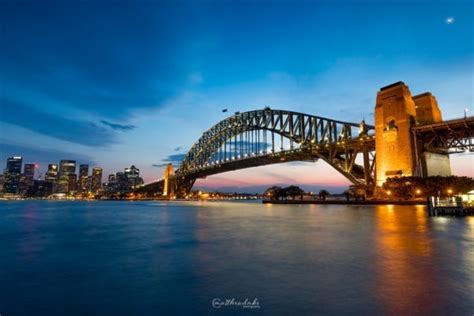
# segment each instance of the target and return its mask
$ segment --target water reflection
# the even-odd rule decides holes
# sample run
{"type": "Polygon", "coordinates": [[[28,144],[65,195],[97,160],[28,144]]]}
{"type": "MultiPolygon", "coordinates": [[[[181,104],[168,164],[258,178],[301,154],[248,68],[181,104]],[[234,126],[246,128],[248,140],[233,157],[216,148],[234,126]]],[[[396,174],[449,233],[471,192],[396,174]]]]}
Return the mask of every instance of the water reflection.
{"type": "MultiPolygon", "coordinates": [[[[426,216],[424,207],[403,206],[287,205],[263,205],[259,203],[230,202],[161,203],[148,202],[72,203],[45,203],[35,201],[15,204],[11,208],[2,210],[4,216],[0,220],[0,249],[4,255],[0,261],[0,283],[9,285],[8,290],[0,291],[0,306],[6,313],[31,315],[42,308],[43,315],[58,309],[58,297],[62,298],[63,305],[74,307],[78,314],[150,315],[159,314],[207,314],[215,312],[210,303],[214,297],[258,298],[265,314],[378,315],[388,314],[399,315],[427,314],[432,315],[471,314],[473,309],[474,275],[474,218],[431,218],[426,216]],[[63,289],[68,289],[70,295],[63,298],[63,289]],[[85,310],[80,302],[89,302],[85,310]]],[[[232,314],[240,310],[228,310],[232,314]]]]}
{"type": "Polygon", "coordinates": [[[428,231],[428,220],[423,207],[418,207],[414,210],[397,206],[387,205],[389,206],[377,206],[375,212],[377,227],[374,236],[376,255],[376,272],[374,293],[378,296],[384,313],[397,315],[420,314],[428,314],[432,315],[442,308],[443,300],[443,290],[439,287],[436,276],[439,271],[432,262],[437,260],[433,257],[433,241],[428,231]]]}
{"type": "Polygon", "coordinates": [[[19,249],[23,260],[28,261],[32,261],[43,248],[44,246],[44,240],[42,240],[42,234],[37,232],[38,212],[37,205],[33,204],[28,204],[25,208],[21,218],[21,229],[24,233],[24,237],[20,239],[19,249]]]}

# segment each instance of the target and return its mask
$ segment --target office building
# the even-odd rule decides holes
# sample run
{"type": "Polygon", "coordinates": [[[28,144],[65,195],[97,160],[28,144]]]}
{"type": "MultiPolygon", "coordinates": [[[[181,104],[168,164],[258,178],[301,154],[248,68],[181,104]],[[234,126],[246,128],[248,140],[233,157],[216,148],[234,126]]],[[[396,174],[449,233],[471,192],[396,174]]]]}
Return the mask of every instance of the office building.
{"type": "Polygon", "coordinates": [[[72,160],[61,160],[60,162],[58,176],[57,188],[56,192],[61,193],[68,193],[71,191],[75,190],[75,180],[77,180],[77,176],[75,175],[76,165],[76,161],[72,160]],[[70,183],[71,180],[74,183],[70,183]]]}
{"type": "Polygon", "coordinates": [[[92,170],[91,186],[91,190],[94,194],[95,193],[101,189],[102,185],[102,172],[103,172],[102,168],[98,167],[94,167],[92,170]]]}
{"type": "Polygon", "coordinates": [[[89,165],[87,164],[81,164],[79,167],[79,176],[78,191],[82,193],[84,193],[88,192],[90,188],[89,183],[89,175],[88,177],[89,169],[89,165]]]}
{"type": "Polygon", "coordinates": [[[7,163],[6,168],[4,174],[4,192],[11,194],[19,194],[20,181],[22,162],[22,157],[17,156],[7,158],[7,163]]]}

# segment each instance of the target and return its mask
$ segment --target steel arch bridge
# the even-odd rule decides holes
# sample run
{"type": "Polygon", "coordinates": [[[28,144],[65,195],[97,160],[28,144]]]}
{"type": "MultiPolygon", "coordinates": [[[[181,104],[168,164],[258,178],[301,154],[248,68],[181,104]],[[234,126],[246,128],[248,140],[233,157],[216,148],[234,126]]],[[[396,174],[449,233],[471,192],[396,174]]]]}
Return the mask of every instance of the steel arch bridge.
{"type": "Polygon", "coordinates": [[[170,170],[164,178],[146,186],[154,192],[161,190],[167,194],[186,195],[191,189],[196,179],[224,172],[258,166],[293,161],[316,161],[321,158],[356,185],[370,189],[374,188],[375,150],[374,127],[363,122],[359,123],[345,122],[297,112],[271,109],[267,107],[265,109],[239,113],[222,120],[203,133],[190,149],[174,174],[170,170]]]}
{"type": "Polygon", "coordinates": [[[358,187],[363,187],[369,195],[380,188],[389,177],[409,176],[427,177],[435,175],[442,176],[451,174],[449,158],[450,154],[462,152],[474,152],[474,117],[468,117],[466,112],[463,118],[443,121],[441,112],[435,97],[429,92],[412,96],[406,84],[401,81],[381,88],[377,93],[374,115],[375,127],[364,123],[351,123],[298,112],[266,108],[242,113],[238,112],[219,122],[203,133],[185,156],[175,173],[172,165],[168,165],[163,179],[148,184],[137,190],[146,193],[163,192],[163,197],[185,196],[191,189],[197,179],[228,171],[291,161],[316,161],[320,159],[326,162],[358,187]]]}

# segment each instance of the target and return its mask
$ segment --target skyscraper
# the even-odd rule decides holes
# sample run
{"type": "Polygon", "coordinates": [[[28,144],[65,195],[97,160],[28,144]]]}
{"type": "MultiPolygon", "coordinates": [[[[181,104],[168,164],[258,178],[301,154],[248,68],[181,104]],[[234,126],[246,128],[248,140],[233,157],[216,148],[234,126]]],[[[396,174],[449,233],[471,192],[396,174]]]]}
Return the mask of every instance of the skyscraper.
{"type": "Polygon", "coordinates": [[[60,162],[58,176],[57,192],[62,193],[69,193],[75,184],[75,180],[78,176],[72,177],[69,175],[75,175],[76,165],[76,161],[72,160],[61,160],[60,162]],[[70,181],[74,183],[69,183],[70,181]]]}
{"type": "Polygon", "coordinates": [[[133,165],[131,167],[127,168],[124,169],[124,173],[128,179],[129,184],[132,189],[136,188],[139,185],[143,183],[143,181],[139,176],[139,174],[140,170],[133,165]]]}
{"type": "Polygon", "coordinates": [[[19,191],[18,193],[22,195],[30,194],[33,188],[34,177],[36,165],[34,164],[25,164],[23,170],[23,174],[20,175],[19,191]]]}
{"type": "Polygon", "coordinates": [[[102,168],[98,167],[94,167],[92,170],[92,176],[91,191],[95,193],[101,188],[102,180],[102,172],[103,172],[102,168]]]}
{"type": "Polygon", "coordinates": [[[83,193],[89,191],[89,180],[88,182],[89,165],[87,164],[81,164],[79,167],[79,181],[78,190],[83,193]]]}
{"type": "Polygon", "coordinates": [[[68,179],[67,186],[67,192],[71,192],[76,191],[78,187],[77,182],[77,176],[75,173],[71,173],[67,175],[68,179]]]}
{"type": "Polygon", "coordinates": [[[45,178],[44,178],[46,182],[52,183],[52,186],[51,186],[53,194],[55,192],[56,192],[57,181],[58,175],[58,165],[56,164],[50,164],[49,163],[47,172],[45,174],[45,178]]]}
{"type": "Polygon", "coordinates": [[[5,179],[4,188],[4,192],[12,194],[18,194],[19,190],[19,184],[21,172],[22,162],[22,157],[17,156],[7,158],[7,163],[6,168],[4,174],[5,179]]]}
{"type": "Polygon", "coordinates": [[[34,177],[36,166],[35,164],[25,164],[24,167],[24,174],[26,179],[26,183],[28,186],[32,186],[33,185],[34,177]]]}

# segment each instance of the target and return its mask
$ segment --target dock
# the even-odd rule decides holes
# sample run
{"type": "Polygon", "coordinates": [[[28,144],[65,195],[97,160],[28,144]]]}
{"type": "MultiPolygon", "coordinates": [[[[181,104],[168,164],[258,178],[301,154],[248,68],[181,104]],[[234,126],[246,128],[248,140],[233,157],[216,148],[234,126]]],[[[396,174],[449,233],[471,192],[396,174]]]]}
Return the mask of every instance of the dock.
{"type": "Polygon", "coordinates": [[[430,196],[427,199],[427,211],[429,216],[461,216],[474,215],[474,206],[465,204],[460,197],[454,197],[442,199],[438,197],[430,196]]]}

